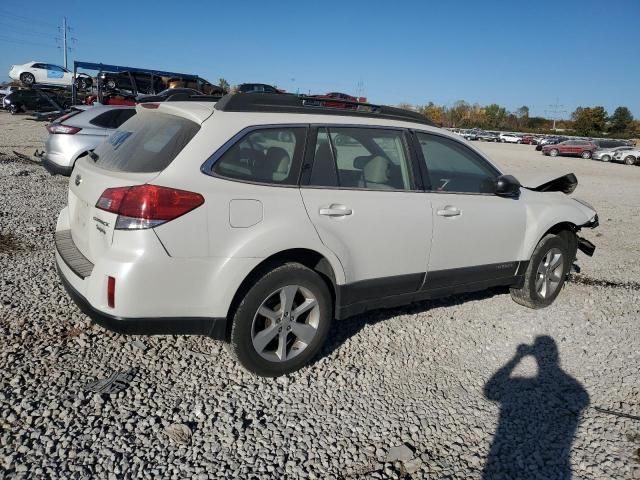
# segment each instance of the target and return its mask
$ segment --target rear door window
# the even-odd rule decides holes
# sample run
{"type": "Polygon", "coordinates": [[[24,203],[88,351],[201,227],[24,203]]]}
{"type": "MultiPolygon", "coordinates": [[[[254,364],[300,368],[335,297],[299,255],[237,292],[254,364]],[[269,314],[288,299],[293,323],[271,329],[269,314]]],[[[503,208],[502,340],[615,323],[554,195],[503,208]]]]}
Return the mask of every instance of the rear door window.
{"type": "Polygon", "coordinates": [[[190,141],[200,129],[200,125],[190,120],[178,116],[156,112],[152,113],[138,113],[121,128],[117,130],[94,151],[99,156],[95,164],[107,170],[137,173],[156,172],[164,170],[190,141]]]}
{"type": "Polygon", "coordinates": [[[300,160],[304,147],[307,127],[277,127],[275,128],[262,128],[249,132],[239,141],[221,155],[214,163],[213,172],[220,176],[243,181],[262,183],[288,185],[296,185],[298,180],[300,160]]]}
{"type": "Polygon", "coordinates": [[[322,128],[318,130],[313,167],[309,181],[310,185],[316,186],[378,190],[412,190],[414,182],[413,174],[402,130],[356,127],[332,127],[328,129],[322,128]]]}

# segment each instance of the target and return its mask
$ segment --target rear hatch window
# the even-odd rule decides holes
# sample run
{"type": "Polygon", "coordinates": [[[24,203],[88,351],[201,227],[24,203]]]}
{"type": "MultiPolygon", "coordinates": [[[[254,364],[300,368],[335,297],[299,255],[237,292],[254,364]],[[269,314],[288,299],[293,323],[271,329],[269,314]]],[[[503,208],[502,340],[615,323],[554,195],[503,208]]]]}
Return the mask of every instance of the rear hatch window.
{"type": "Polygon", "coordinates": [[[158,172],[164,170],[197,133],[200,127],[197,123],[182,117],[158,112],[151,113],[139,113],[125,123],[94,151],[97,156],[96,165],[104,169],[113,171],[137,173],[158,172]]]}

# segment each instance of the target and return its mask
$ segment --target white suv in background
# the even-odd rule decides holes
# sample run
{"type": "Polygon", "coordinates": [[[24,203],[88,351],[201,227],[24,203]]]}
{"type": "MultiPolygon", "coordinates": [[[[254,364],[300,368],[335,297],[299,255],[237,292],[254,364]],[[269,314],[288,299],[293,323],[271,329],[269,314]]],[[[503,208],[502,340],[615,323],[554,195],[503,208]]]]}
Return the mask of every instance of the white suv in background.
{"type": "Polygon", "coordinates": [[[523,188],[514,177],[504,174],[477,150],[447,131],[432,127],[418,114],[388,107],[359,105],[357,110],[325,107],[315,98],[267,94],[224,96],[217,104],[192,102],[149,103],[138,106],[138,112],[96,149],[93,156],[79,158],[70,178],[68,204],[59,215],[55,234],[57,264],[61,280],[74,300],[97,324],[124,333],[202,334],[226,341],[241,365],[256,374],[274,376],[300,369],[316,354],[328,334],[331,321],[370,310],[499,285],[510,286],[516,302],[536,309],[551,304],[559,293],[578,248],[591,256],[595,247],[576,235],[581,228],[597,226],[597,214],[590,205],[568,197],[578,183],[572,173],[534,188],[523,188]]]}
{"type": "Polygon", "coordinates": [[[508,133],[501,133],[500,132],[499,137],[500,142],[505,143],[514,143],[519,144],[522,142],[522,138],[516,135],[508,133]]]}

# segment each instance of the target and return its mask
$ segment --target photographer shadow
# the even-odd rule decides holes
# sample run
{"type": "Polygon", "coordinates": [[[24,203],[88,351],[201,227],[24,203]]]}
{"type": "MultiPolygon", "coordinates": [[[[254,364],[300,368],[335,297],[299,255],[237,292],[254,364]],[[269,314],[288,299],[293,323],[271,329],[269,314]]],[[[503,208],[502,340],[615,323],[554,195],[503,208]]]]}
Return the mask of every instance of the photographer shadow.
{"type": "Polygon", "coordinates": [[[484,394],[489,399],[500,403],[500,413],[499,422],[483,472],[483,480],[514,479],[522,480],[537,479],[571,479],[570,457],[573,440],[582,412],[589,404],[589,397],[584,387],[576,380],[561,369],[556,342],[550,336],[539,336],[532,345],[520,345],[512,359],[495,373],[484,387],[484,394]],[[532,355],[537,362],[538,374],[532,378],[512,377],[512,372],[526,355],[532,355]]]}

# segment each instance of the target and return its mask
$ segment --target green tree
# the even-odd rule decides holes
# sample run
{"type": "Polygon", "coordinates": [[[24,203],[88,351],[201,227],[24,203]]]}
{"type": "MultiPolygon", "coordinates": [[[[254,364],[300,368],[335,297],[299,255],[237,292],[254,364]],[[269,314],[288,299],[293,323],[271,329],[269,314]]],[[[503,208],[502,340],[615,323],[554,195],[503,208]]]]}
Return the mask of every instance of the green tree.
{"type": "Polygon", "coordinates": [[[593,134],[599,134],[605,130],[607,118],[607,113],[603,106],[598,106],[594,107],[579,107],[572,113],[573,129],[580,135],[587,136],[593,134]]]}
{"type": "Polygon", "coordinates": [[[634,119],[632,114],[628,108],[623,106],[617,107],[609,120],[611,124],[610,129],[611,132],[619,133],[627,131],[633,124],[634,119]]]}
{"type": "Polygon", "coordinates": [[[485,109],[485,113],[487,121],[487,126],[491,128],[500,128],[505,122],[507,116],[507,112],[505,108],[500,106],[496,104],[490,104],[485,109]]]}
{"type": "Polygon", "coordinates": [[[229,82],[225,79],[220,77],[218,85],[225,91],[227,92],[230,90],[230,86],[229,82]]]}
{"type": "Polygon", "coordinates": [[[516,114],[519,118],[524,119],[530,118],[529,117],[529,107],[525,105],[517,109],[516,114]]]}

